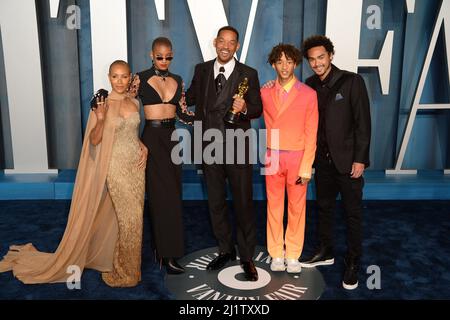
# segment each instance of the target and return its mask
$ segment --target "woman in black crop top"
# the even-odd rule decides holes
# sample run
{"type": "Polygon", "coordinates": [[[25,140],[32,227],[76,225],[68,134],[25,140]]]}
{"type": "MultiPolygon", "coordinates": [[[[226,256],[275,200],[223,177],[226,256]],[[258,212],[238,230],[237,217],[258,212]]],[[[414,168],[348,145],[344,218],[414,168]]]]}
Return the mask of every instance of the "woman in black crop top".
{"type": "Polygon", "coordinates": [[[152,68],[138,73],[133,83],[134,91],[138,96],[144,106],[144,112],[146,120],[142,140],[149,151],[146,169],[146,190],[149,203],[152,227],[152,244],[156,255],[165,266],[167,273],[176,274],[184,272],[184,268],[177,263],[176,259],[184,255],[184,246],[182,216],[182,202],[181,165],[174,164],[171,158],[171,150],[176,146],[177,142],[170,139],[174,131],[176,115],[183,123],[192,124],[194,119],[194,114],[188,111],[184,101],[182,80],[180,76],[169,72],[170,63],[173,58],[172,45],[169,39],[161,37],[153,40],[151,55],[153,62],[152,68]]]}

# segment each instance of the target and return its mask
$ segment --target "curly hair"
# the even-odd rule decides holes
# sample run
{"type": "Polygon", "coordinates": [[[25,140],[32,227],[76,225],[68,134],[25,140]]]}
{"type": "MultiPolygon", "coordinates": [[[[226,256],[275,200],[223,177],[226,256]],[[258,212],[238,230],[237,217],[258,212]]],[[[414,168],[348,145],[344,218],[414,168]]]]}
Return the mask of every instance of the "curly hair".
{"type": "Polygon", "coordinates": [[[315,35],[310,37],[303,41],[302,46],[302,51],[303,55],[307,60],[308,58],[308,50],[315,47],[323,46],[329,54],[334,54],[334,46],[330,39],[327,37],[323,35],[315,35]]]}
{"type": "Polygon", "coordinates": [[[273,64],[280,60],[283,53],[285,54],[286,58],[292,59],[296,65],[300,64],[302,60],[302,56],[301,51],[294,46],[290,44],[285,44],[281,43],[274,47],[273,47],[269,55],[268,54],[268,58],[267,62],[272,65],[273,64]]]}

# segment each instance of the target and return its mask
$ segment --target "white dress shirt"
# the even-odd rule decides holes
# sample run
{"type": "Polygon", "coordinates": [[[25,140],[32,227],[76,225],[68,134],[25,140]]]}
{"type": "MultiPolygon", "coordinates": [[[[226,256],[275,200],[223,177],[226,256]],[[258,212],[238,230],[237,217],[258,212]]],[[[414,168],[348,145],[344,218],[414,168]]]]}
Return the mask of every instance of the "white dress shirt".
{"type": "Polygon", "coordinates": [[[235,68],[236,62],[234,58],[230,60],[230,61],[223,65],[219,63],[217,59],[215,60],[214,67],[214,78],[215,80],[220,72],[219,71],[219,70],[222,65],[225,69],[224,75],[227,80],[235,68]]]}

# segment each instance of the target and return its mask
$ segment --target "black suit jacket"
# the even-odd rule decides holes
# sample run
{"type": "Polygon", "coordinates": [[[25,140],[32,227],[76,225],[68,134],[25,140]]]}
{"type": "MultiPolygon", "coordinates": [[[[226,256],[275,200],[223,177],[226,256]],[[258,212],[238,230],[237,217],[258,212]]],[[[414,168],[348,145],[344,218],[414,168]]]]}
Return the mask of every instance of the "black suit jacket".
{"type": "Polygon", "coordinates": [[[202,63],[196,65],[194,75],[190,86],[186,93],[186,102],[188,106],[195,105],[195,120],[203,122],[203,129],[215,128],[224,133],[224,129],[231,128],[249,129],[251,126],[250,119],[257,118],[262,114],[262,103],[260,95],[260,85],[257,72],[256,70],[237,61],[234,69],[219,96],[216,95],[215,81],[214,76],[214,59],[206,62],[202,63]],[[233,101],[232,97],[237,93],[238,87],[244,78],[248,78],[249,88],[244,97],[247,107],[247,115],[241,113],[239,123],[231,127],[225,124],[223,118],[232,105],[233,101]]]}
{"type": "MultiPolygon", "coordinates": [[[[369,153],[371,134],[371,129],[370,106],[366,87],[363,78],[357,74],[339,69],[333,65],[333,71],[332,76],[326,85],[330,87],[330,94],[324,106],[319,106],[319,112],[325,111],[326,137],[329,151],[337,169],[342,174],[346,174],[351,172],[353,162],[363,163],[367,168],[370,164],[369,157],[369,153]]],[[[314,75],[306,80],[306,84],[317,90],[322,84],[318,76],[314,75]]]]}

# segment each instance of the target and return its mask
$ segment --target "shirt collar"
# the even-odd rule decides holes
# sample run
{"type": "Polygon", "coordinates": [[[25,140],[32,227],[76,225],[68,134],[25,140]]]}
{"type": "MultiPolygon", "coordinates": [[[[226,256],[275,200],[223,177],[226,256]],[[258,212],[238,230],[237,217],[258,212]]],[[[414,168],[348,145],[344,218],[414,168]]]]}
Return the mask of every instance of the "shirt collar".
{"type": "Polygon", "coordinates": [[[223,65],[219,63],[217,59],[215,60],[214,65],[214,78],[216,78],[219,73],[219,70],[222,65],[225,69],[224,75],[226,79],[228,79],[234,69],[236,64],[236,60],[233,58],[225,64],[223,65]]]}
{"type": "Polygon", "coordinates": [[[296,82],[297,80],[298,79],[294,76],[289,82],[282,86],[281,87],[281,83],[280,85],[278,78],[275,82],[275,88],[278,90],[282,89],[286,92],[289,92],[292,88],[296,82]]]}

